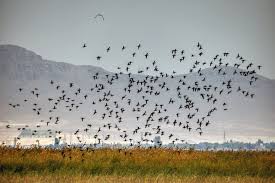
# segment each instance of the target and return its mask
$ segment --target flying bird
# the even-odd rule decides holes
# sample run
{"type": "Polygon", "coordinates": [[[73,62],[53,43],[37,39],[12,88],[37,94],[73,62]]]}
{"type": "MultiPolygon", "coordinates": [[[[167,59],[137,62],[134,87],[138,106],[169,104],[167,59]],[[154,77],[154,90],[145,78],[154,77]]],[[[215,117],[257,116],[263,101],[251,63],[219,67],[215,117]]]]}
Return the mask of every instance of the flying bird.
{"type": "Polygon", "coordinates": [[[93,17],[96,19],[101,18],[104,22],[104,16],[101,14],[99,13],[95,15],[97,16],[93,17]]]}

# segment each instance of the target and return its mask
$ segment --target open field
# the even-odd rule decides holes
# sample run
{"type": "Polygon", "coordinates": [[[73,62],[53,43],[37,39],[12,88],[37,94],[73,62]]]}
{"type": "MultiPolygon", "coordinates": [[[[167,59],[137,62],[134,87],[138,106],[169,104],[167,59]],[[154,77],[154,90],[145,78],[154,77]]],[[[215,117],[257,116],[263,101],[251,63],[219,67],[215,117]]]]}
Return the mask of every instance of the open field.
{"type": "Polygon", "coordinates": [[[55,150],[47,149],[15,149],[2,147],[0,150],[0,182],[98,182],[194,182],[275,182],[275,152],[225,152],[221,151],[217,152],[202,152],[189,150],[181,151],[166,149],[131,149],[127,150],[109,149],[86,150],[74,149],[55,150]]]}

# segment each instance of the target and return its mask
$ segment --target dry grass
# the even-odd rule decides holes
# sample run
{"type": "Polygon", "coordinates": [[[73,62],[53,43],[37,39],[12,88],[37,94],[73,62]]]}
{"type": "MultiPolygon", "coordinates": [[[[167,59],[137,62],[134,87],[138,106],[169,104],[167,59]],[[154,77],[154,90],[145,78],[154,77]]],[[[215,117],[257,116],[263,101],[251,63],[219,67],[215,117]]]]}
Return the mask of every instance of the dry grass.
{"type": "Polygon", "coordinates": [[[188,151],[178,151],[170,149],[132,149],[128,150],[106,149],[91,150],[69,149],[60,150],[44,149],[22,149],[0,148],[0,182],[274,182],[275,174],[275,152],[210,152],[188,151]]]}
{"type": "Polygon", "coordinates": [[[205,177],[197,176],[184,177],[162,176],[162,175],[155,177],[147,177],[125,176],[86,176],[88,175],[82,176],[78,176],[58,175],[60,176],[52,175],[44,175],[46,176],[38,175],[22,175],[24,176],[16,175],[5,175],[0,177],[0,182],[11,183],[54,183],[58,182],[75,183],[88,183],[92,182],[103,183],[130,183],[128,182],[137,183],[145,182],[150,183],[163,183],[170,182],[178,183],[182,182],[187,183],[241,183],[271,183],[275,182],[275,178],[248,177],[231,177],[209,176],[205,177]]]}

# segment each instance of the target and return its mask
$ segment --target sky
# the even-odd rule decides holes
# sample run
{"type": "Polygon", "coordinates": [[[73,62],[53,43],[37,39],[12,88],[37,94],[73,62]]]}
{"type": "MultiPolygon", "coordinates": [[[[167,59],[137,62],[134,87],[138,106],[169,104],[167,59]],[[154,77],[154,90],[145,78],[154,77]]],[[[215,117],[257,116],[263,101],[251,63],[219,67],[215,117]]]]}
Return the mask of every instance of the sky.
{"type": "MultiPolygon", "coordinates": [[[[275,64],[274,60],[275,44],[275,2],[271,0],[215,0],[171,1],[155,0],[147,1],[143,0],[137,1],[108,1],[104,0],[92,1],[58,0],[60,1],[50,0],[45,1],[39,0],[0,0],[0,44],[12,44],[24,47],[35,52],[46,59],[70,63],[78,65],[93,65],[100,66],[110,71],[114,71],[117,66],[127,62],[132,58],[121,54],[121,46],[125,45],[129,53],[134,52],[138,43],[142,44],[141,55],[149,52],[151,59],[156,59],[159,63],[161,70],[169,74],[173,69],[179,73],[185,73],[189,71],[186,66],[181,66],[171,63],[171,49],[177,48],[192,52],[197,42],[201,43],[205,51],[206,59],[211,58],[226,51],[235,56],[238,52],[246,59],[257,65],[264,65],[260,74],[275,80],[275,64]],[[106,55],[105,49],[111,45],[112,54],[106,55]],[[104,14],[104,21],[94,16],[99,13],[104,14]],[[95,60],[98,55],[102,56],[102,63],[95,60]],[[86,48],[81,48],[84,43],[88,44],[86,48]]],[[[149,61],[141,57],[133,67],[137,69],[149,61]]]]}

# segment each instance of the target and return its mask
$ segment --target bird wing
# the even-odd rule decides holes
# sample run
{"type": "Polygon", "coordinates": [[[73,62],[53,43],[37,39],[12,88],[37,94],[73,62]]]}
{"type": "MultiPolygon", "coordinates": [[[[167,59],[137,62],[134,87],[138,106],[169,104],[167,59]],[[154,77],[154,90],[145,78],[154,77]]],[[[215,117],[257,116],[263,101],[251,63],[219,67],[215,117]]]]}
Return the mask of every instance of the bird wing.
{"type": "Polygon", "coordinates": [[[104,16],[102,14],[98,14],[93,18],[102,17],[103,21],[104,20],[104,16]]]}

